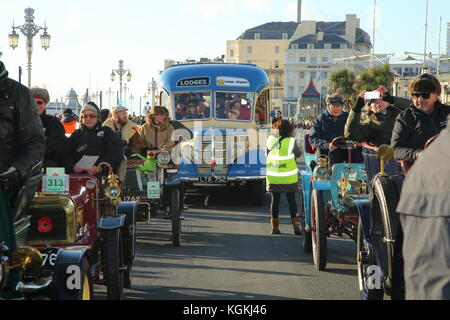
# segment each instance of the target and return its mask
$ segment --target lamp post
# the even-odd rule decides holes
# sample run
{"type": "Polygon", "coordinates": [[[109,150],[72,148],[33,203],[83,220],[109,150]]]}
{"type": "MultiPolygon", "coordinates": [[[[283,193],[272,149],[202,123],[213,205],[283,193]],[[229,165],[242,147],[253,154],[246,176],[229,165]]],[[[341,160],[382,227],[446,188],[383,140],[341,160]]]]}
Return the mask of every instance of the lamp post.
{"type": "Polygon", "coordinates": [[[44,32],[40,37],[42,46],[46,51],[50,46],[50,40],[51,38],[47,31],[46,23],[43,27],[37,26],[34,22],[34,9],[28,7],[25,11],[25,24],[16,27],[13,22],[12,33],[9,34],[9,43],[11,48],[14,49],[18,47],[19,35],[20,34],[15,31],[18,30],[26,37],[26,46],[28,61],[28,87],[31,87],[32,54],[33,50],[33,37],[36,36],[42,29],[44,32]]]}
{"type": "Polygon", "coordinates": [[[120,89],[120,101],[122,101],[122,89],[123,77],[126,73],[127,79],[127,81],[131,81],[132,76],[129,70],[124,69],[124,62],[123,60],[119,60],[119,68],[117,69],[113,69],[111,75],[111,81],[115,81],[116,73],[119,75],[120,89]]]}
{"type": "Polygon", "coordinates": [[[396,74],[394,76],[394,96],[399,96],[399,89],[400,75],[396,74]]]}

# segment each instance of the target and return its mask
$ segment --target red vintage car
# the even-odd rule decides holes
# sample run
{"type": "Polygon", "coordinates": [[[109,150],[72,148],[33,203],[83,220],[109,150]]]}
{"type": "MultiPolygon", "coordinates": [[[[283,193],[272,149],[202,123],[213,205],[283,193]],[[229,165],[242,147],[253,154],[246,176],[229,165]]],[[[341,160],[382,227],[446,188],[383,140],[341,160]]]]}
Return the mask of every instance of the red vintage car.
{"type": "Polygon", "coordinates": [[[49,182],[44,178],[26,213],[32,218],[27,244],[39,250],[43,258],[43,265],[38,274],[25,274],[17,287],[28,299],[43,298],[69,300],[83,299],[88,300],[93,298],[93,284],[106,285],[108,299],[122,299],[123,289],[131,287],[131,271],[135,255],[135,229],[137,210],[137,202],[120,202],[122,186],[119,177],[113,173],[109,164],[103,163],[103,167],[109,168],[109,175],[100,177],[85,175],[70,175],[65,178],[66,184],[64,192],[53,192],[45,191],[49,182]]]}

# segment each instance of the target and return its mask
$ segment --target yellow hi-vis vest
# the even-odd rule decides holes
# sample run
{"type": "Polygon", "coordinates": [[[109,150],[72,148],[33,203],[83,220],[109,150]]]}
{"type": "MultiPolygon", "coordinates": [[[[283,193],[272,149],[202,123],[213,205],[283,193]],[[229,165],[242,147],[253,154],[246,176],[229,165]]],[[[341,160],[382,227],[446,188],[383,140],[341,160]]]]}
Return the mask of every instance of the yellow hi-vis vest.
{"type": "Polygon", "coordinates": [[[281,142],[281,148],[278,141],[279,139],[273,136],[270,136],[267,141],[267,149],[270,150],[275,144],[275,146],[270,152],[267,157],[266,175],[268,184],[287,185],[298,183],[298,169],[294,153],[293,152],[295,144],[295,138],[284,138],[281,142]]]}

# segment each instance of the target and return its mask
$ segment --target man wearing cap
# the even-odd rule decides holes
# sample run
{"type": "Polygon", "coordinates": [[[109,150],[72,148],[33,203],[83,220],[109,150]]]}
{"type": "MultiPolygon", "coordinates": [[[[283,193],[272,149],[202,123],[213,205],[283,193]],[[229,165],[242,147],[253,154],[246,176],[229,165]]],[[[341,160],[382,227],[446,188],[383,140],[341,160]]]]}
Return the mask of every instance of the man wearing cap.
{"type": "Polygon", "coordinates": [[[172,124],[170,124],[168,116],[168,112],[166,108],[162,106],[153,106],[149,114],[146,118],[146,123],[139,129],[139,133],[140,133],[144,141],[144,146],[149,150],[157,150],[162,143],[170,143],[173,145],[175,144],[173,140],[174,132],[175,130],[172,124]]]}
{"type": "Polygon", "coordinates": [[[64,127],[66,135],[71,135],[77,128],[78,130],[79,123],[78,118],[74,112],[73,113],[72,109],[68,108],[63,113],[63,117],[61,121],[64,127]]]}
{"type": "Polygon", "coordinates": [[[65,131],[64,127],[58,118],[55,117],[46,113],[46,108],[50,100],[48,90],[44,88],[34,87],[31,90],[35,105],[43,125],[45,138],[45,146],[44,167],[65,167],[65,148],[67,144],[67,138],[65,135],[65,131]]]}
{"type": "Polygon", "coordinates": [[[99,108],[94,102],[88,102],[82,109],[80,113],[81,127],[72,134],[69,139],[70,161],[67,168],[70,172],[77,173],[86,173],[94,175],[99,173],[98,164],[102,162],[108,162],[116,172],[123,158],[124,153],[123,146],[120,136],[109,127],[103,127],[99,121],[99,108]],[[88,168],[79,167],[78,163],[83,156],[99,156],[93,167],[88,168]]]}
{"type": "Polygon", "coordinates": [[[112,109],[112,117],[106,120],[103,124],[103,126],[109,127],[120,135],[122,140],[125,147],[125,153],[128,158],[133,154],[138,153],[140,154],[144,146],[143,145],[142,139],[139,133],[139,126],[130,120],[127,119],[127,113],[128,109],[123,106],[117,106],[112,109]]]}
{"type": "MultiPolygon", "coordinates": [[[[328,97],[326,101],[327,103],[327,111],[316,119],[313,124],[312,132],[309,138],[312,145],[319,149],[321,153],[329,156],[331,165],[348,161],[348,154],[347,150],[339,149],[331,143],[335,138],[344,136],[344,130],[349,114],[343,111],[344,102],[344,98],[336,93],[328,97]]],[[[361,147],[355,150],[352,150],[352,163],[363,163],[361,147]]]]}
{"type": "MultiPolygon", "coordinates": [[[[8,77],[8,71],[0,60],[0,243],[3,242],[9,249],[9,254],[16,249],[16,242],[13,212],[13,201],[32,167],[44,159],[44,136],[42,124],[37,112],[30,90],[24,86],[8,77]]],[[[11,270],[7,285],[1,294],[4,299],[17,297],[15,288],[20,276],[18,270],[11,270]]]]}
{"type": "Polygon", "coordinates": [[[412,164],[415,162],[423,150],[426,142],[434,136],[440,133],[447,125],[447,118],[450,113],[450,107],[443,104],[439,101],[442,89],[439,82],[431,75],[425,74],[410,83],[408,90],[412,98],[412,105],[398,116],[395,123],[392,136],[391,144],[394,149],[394,158],[397,160],[404,160],[412,164]]]}

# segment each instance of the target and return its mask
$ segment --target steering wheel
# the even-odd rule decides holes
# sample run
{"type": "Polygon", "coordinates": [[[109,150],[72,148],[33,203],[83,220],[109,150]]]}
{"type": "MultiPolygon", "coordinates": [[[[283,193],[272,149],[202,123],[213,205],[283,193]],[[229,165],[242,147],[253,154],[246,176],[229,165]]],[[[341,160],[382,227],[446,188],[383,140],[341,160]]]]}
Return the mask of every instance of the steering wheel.
{"type": "Polygon", "coordinates": [[[330,143],[340,149],[349,150],[353,150],[357,148],[358,147],[354,141],[347,139],[344,137],[338,137],[334,139],[332,139],[334,140],[330,143]]]}

